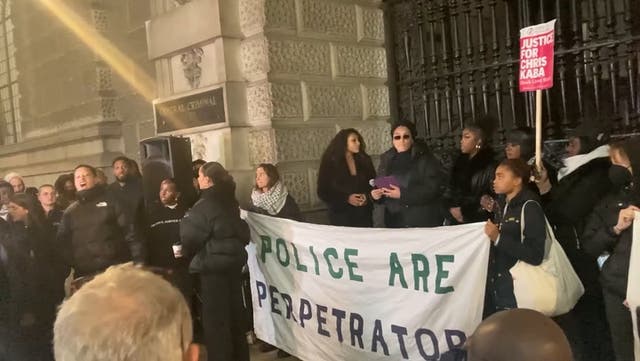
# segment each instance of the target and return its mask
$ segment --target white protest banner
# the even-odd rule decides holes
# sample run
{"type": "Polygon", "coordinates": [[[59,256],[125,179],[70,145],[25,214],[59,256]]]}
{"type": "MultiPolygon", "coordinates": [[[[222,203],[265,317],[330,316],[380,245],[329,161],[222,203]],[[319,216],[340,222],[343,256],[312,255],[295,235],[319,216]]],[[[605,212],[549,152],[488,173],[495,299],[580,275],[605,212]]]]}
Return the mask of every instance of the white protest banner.
{"type": "Polygon", "coordinates": [[[627,300],[632,314],[635,349],[635,359],[640,360],[640,285],[640,280],[637,275],[640,275],[640,212],[636,212],[633,227],[633,238],[632,243],[628,281],[627,300]]]}
{"type": "Polygon", "coordinates": [[[519,87],[520,92],[533,91],[547,89],[553,87],[554,51],[554,28],[556,20],[555,19],[546,23],[536,25],[524,28],[520,30],[520,46],[519,87]]]}
{"type": "Polygon", "coordinates": [[[376,360],[437,360],[448,351],[461,345],[481,321],[486,281],[489,243],[480,224],[428,229],[366,229],[313,225],[248,213],[246,219],[251,229],[252,243],[248,246],[255,331],[259,338],[305,360],[339,361],[376,360]]]}

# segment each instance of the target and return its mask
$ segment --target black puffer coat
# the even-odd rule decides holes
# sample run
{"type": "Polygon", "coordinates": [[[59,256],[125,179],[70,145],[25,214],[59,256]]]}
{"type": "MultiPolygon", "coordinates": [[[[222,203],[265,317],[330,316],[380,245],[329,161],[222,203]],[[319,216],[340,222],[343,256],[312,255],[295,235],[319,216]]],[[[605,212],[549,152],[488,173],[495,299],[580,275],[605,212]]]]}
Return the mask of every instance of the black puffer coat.
{"type": "MultiPolygon", "coordinates": [[[[470,223],[486,221],[491,215],[487,212],[483,210],[480,204],[480,200],[483,195],[488,195],[495,197],[493,189],[493,181],[497,164],[493,150],[489,148],[482,148],[475,156],[471,158],[466,154],[460,154],[455,163],[452,172],[450,186],[448,194],[447,209],[460,207],[463,217],[465,223],[470,223]]],[[[454,219],[452,223],[457,223],[454,219]]]]}
{"type": "Polygon", "coordinates": [[[586,292],[600,292],[600,286],[598,282],[598,270],[596,258],[585,253],[581,245],[581,240],[577,237],[583,233],[587,218],[599,202],[610,190],[612,186],[607,174],[611,164],[608,158],[597,158],[578,168],[574,171],[559,180],[557,184],[550,191],[542,196],[543,206],[548,219],[554,229],[555,235],[564,250],[585,287],[586,292]]]}
{"type": "Polygon", "coordinates": [[[77,201],[68,207],[63,216],[57,234],[58,249],[63,251],[66,260],[75,270],[77,277],[89,275],[103,271],[110,266],[132,260],[140,263],[144,263],[144,244],[136,234],[131,218],[121,203],[106,191],[105,187],[99,185],[88,190],[77,192],[77,201]]]}
{"type": "Polygon", "coordinates": [[[445,186],[446,175],[443,166],[423,142],[416,141],[408,154],[399,153],[393,148],[382,154],[378,171],[378,176],[395,176],[400,184],[401,194],[401,199],[381,198],[378,204],[384,207],[384,214],[385,226],[389,228],[424,227],[442,226],[444,218],[442,211],[442,196],[445,186]],[[407,160],[400,160],[406,156],[407,160]],[[401,162],[406,163],[402,167],[401,162]]]}
{"type": "Polygon", "coordinates": [[[600,278],[602,287],[622,298],[626,298],[632,240],[633,226],[618,235],[613,231],[613,227],[617,224],[620,210],[624,209],[632,205],[640,206],[640,198],[633,195],[628,187],[603,198],[588,218],[581,239],[584,251],[594,259],[606,252],[610,254],[603,266],[600,278]]]}
{"type": "Polygon", "coordinates": [[[238,204],[235,199],[231,200],[229,195],[218,194],[214,186],[202,191],[201,198],[185,216],[180,225],[180,236],[183,246],[183,253],[186,258],[193,258],[189,270],[194,273],[240,273],[247,260],[247,254],[245,248],[250,239],[250,233],[248,225],[240,218],[238,204]]]}

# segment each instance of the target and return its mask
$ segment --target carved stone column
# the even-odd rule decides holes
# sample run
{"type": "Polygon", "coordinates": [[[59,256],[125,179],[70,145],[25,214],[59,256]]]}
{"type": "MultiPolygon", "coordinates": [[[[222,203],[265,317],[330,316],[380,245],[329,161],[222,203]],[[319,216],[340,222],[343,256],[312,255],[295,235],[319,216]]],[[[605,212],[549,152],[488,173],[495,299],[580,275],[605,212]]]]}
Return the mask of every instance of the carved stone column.
{"type": "Polygon", "coordinates": [[[389,110],[383,18],[380,1],[272,0],[240,0],[240,23],[244,38],[241,44],[244,76],[247,82],[248,122],[253,125],[249,139],[249,158],[252,165],[264,162],[277,163],[285,183],[296,200],[304,209],[316,209],[323,206],[316,196],[318,161],[329,142],[340,129],[354,127],[363,134],[370,154],[378,155],[390,146],[388,131],[389,110]]]}
{"type": "Polygon", "coordinates": [[[174,98],[217,87],[224,87],[226,123],[173,132],[191,137],[194,156],[221,162],[234,173],[238,182],[238,197],[247,201],[253,182],[253,166],[263,162],[276,163],[290,192],[304,209],[314,209],[322,206],[316,197],[316,181],[319,160],[326,146],[340,128],[355,127],[361,131],[367,142],[369,154],[379,154],[389,146],[388,125],[389,111],[383,19],[380,0],[199,0],[186,3],[154,18],[147,24],[149,55],[156,63],[158,91],[161,100],[174,98]]]}

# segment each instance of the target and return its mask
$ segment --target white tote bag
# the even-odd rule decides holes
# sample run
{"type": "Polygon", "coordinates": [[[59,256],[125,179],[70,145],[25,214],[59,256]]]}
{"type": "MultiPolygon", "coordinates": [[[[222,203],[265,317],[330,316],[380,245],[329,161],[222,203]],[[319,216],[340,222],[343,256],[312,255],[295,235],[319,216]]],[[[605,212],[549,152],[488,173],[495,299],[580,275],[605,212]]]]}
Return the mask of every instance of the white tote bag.
{"type": "MultiPolygon", "coordinates": [[[[554,236],[553,230],[545,216],[547,237],[545,247],[545,256],[541,265],[535,266],[519,260],[510,270],[513,279],[515,296],[518,308],[523,308],[535,310],[549,316],[558,316],[571,311],[584,292],[584,288],[568,259],[564,251],[554,236]]],[[[524,210],[527,203],[536,201],[527,201],[523,206],[521,216],[521,238],[524,242],[524,231],[525,223],[524,210]]]]}

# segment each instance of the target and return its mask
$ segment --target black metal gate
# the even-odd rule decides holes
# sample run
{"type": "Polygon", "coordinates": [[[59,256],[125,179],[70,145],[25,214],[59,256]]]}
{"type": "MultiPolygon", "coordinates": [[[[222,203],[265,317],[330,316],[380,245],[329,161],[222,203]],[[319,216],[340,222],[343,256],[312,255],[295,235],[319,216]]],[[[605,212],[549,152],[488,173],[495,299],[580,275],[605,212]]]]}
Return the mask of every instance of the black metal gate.
{"type": "Polygon", "coordinates": [[[554,88],[543,92],[543,125],[548,138],[561,138],[565,130],[581,123],[593,121],[595,126],[604,126],[617,133],[637,132],[640,122],[640,2],[636,0],[385,0],[385,8],[389,47],[390,89],[396,118],[409,119],[416,123],[420,132],[436,148],[448,148],[457,143],[457,134],[464,125],[488,114],[496,118],[497,140],[502,141],[505,131],[515,126],[530,125],[534,122],[534,94],[518,92],[519,28],[557,18],[554,88]]]}

